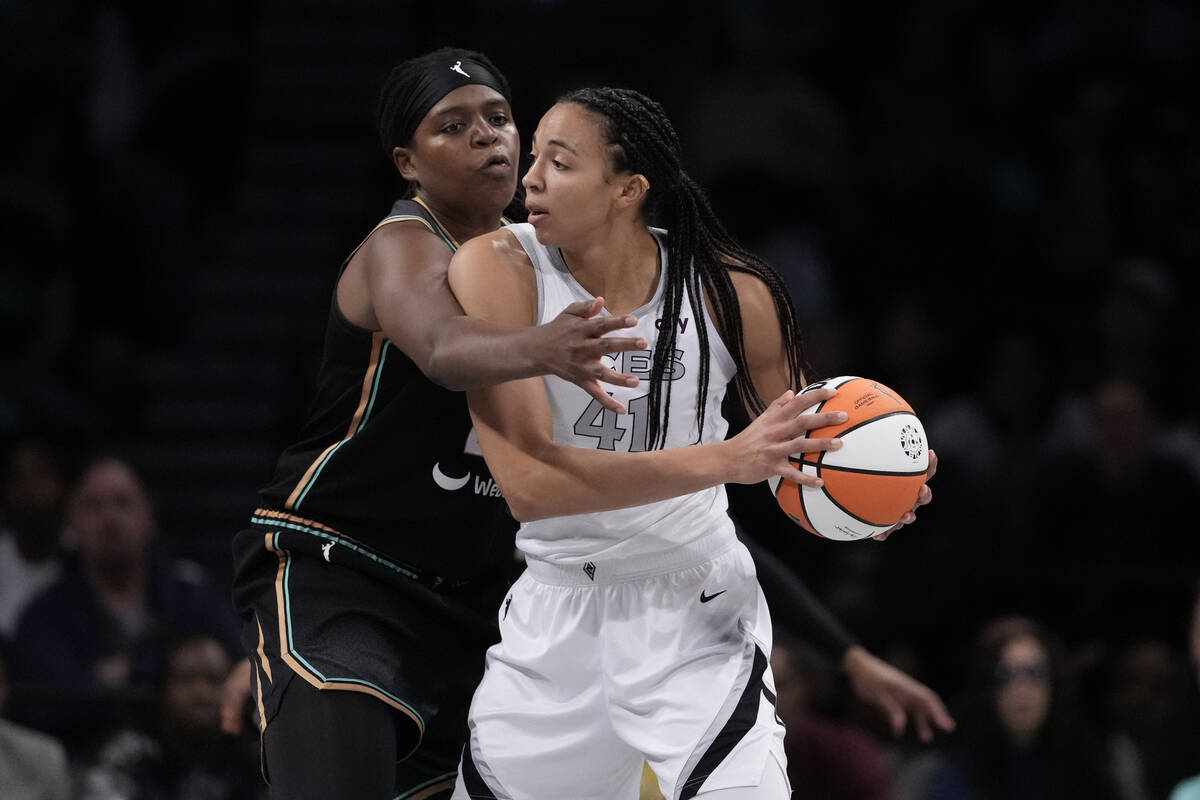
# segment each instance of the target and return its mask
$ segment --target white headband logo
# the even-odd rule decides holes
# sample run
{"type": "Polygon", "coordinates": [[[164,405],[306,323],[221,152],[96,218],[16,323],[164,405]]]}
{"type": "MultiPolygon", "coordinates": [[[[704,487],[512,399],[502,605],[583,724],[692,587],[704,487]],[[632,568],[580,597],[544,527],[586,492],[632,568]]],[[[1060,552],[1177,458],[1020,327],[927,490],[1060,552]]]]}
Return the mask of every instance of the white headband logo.
{"type": "Polygon", "coordinates": [[[461,60],[459,60],[449,69],[466,77],[470,78],[470,75],[463,70],[461,66],[461,60]]]}

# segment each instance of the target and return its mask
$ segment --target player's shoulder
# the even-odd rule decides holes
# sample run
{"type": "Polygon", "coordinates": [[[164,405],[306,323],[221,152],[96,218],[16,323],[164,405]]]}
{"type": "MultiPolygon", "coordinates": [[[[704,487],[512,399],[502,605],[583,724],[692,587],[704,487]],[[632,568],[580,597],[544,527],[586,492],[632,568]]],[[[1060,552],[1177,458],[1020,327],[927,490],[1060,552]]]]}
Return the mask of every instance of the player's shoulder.
{"type": "Polygon", "coordinates": [[[512,226],[504,226],[497,229],[470,239],[461,246],[460,250],[470,248],[478,249],[483,248],[493,249],[499,252],[509,252],[513,248],[522,249],[516,233],[512,230],[512,226]]]}
{"type": "Polygon", "coordinates": [[[747,309],[755,310],[769,307],[773,309],[775,304],[773,294],[764,279],[757,273],[732,267],[729,271],[731,283],[745,314],[747,309]]]}
{"type": "Polygon", "coordinates": [[[346,269],[340,280],[341,285],[369,279],[361,276],[413,276],[430,271],[446,271],[454,249],[443,238],[417,220],[404,219],[376,226],[350,255],[346,269]]]}
{"type": "Polygon", "coordinates": [[[477,236],[462,244],[455,255],[454,261],[458,264],[473,265],[480,269],[496,267],[524,270],[530,268],[531,260],[516,233],[510,227],[506,226],[491,232],[477,236]]]}
{"type": "Polygon", "coordinates": [[[383,220],[369,233],[365,244],[375,243],[393,247],[397,245],[426,246],[439,245],[447,248],[448,243],[432,224],[421,216],[415,215],[394,215],[383,220]]]}
{"type": "Polygon", "coordinates": [[[536,282],[530,259],[515,235],[506,229],[499,229],[473,238],[461,246],[455,254],[449,266],[449,283],[460,303],[469,314],[483,317],[503,324],[528,324],[536,315],[536,282]]]}
{"type": "Polygon", "coordinates": [[[757,350],[760,346],[767,352],[773,352],[777,349],[780,332],[779,314],[775,294],[762,277],[755,272],[741,269],[730,269],[729,273],[742,320],[743,342],[748,351],[757,350]]]}

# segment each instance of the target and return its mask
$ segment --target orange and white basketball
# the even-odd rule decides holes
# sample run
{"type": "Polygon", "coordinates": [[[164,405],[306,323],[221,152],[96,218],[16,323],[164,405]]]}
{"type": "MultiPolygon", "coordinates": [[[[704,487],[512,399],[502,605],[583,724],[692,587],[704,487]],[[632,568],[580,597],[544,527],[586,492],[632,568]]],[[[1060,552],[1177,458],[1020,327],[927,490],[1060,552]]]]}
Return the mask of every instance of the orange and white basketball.
{"type": "Polygon", "coordinates": [[[775,475],[768,483],[781,508],[801,527],[824,538],[851,541],[874,536],[894,526],[905,513],[913,509],[925,480],[929,461],[925,430],[910,406],[897,392],[876,381],[854,376],[843,376],[809,384],[800,395],[828,385],[839,390],[834,398],[807,408],[803,414],[844,410],[848,417],[844,423],[811,430],[805,435],[810,438],[840,438],[844,445],[838,450],[794,455],[790,460],[801,472],[823,478],[823,488],[805,487],[775,475]]]}

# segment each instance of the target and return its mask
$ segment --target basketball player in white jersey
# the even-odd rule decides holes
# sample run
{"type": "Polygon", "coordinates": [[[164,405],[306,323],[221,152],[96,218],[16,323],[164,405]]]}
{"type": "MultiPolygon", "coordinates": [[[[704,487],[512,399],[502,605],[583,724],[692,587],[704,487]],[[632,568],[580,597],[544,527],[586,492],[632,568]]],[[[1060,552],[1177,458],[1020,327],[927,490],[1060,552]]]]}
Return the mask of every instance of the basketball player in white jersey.
{"type": "Polygon", "coordinates": [[[513,381],[467,394],[474,424],[488,465],[522,527],[516,539],[528,566],[497,612],[503,640],[488,652],[486,673],[471,704],[471,732],[453,797],[594,800],[635,797],[643,759],[655,770],[665,797],[716,800],[775,800],[790,797],[770,668],[771,624],[750,556],[735,536],[722,484],[758,482],[775,473],[811,486],[818,482],[788,464],[788,453],[839,447],[838,441],[799,438],[834,415],[800,415],[809,402],[791,394],[803,382],[794,316],[781,280],[770,268],[738,246],[715,219],[701,191],[680,168],[678,138],[658,104],[631,90],[593,89],[569,93],[543,117],[534,136],[532,166],[524,179],[530,220],[464,244],[450,264],[450,283],[467,313],[506,325],[535,324],[568,301],[603,297],[608,311],[639,320],[626,335],[644,337],[649,348],[616,355],[613,368],[643,378],[639,387],[613,387],[627,413],[617,415],[576,387],[554,378],[513,381]],[[758,420],[729,441],[719,405],[730,382],[758,420]],[[667,231],[647,226],[660,219],[667,231]]]}

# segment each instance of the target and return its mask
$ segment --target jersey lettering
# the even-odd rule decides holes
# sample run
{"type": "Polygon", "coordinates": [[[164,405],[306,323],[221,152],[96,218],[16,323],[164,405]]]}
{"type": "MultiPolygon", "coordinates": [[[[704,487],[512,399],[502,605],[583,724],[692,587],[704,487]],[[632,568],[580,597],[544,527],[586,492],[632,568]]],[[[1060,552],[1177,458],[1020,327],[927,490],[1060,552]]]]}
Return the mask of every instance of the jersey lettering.
{"type": "Polygon", "coordinates": [[[474,478],[474,490],[477,495],[488,497],[501,497],[503,496],[500,488],[491,477],[485,480],[477,476],[474,478]]]}
{"type": "MultiPolygon", "coordinates": [[[[627,373],[642,379],[648,380],[652,374],[653,350],[633,350],[608,356],[617,371],[627,373]]],[[[671,363],[664,373],[664,379],[672,381],[682,379],[686,374],[686,369],[683,363],[684,350],[676,349],[671,363]]]]}
{"type": "MultiPolygon", "coordinates": [[[[649,395],[641,395],[627,402],[628,415],[619,415],[606,408],[593,398],[574,423],[572,430],[577,436],[597,439],[596,449],[615,452],[617,443],[624,441],[627,431],[632,431],[628,444],[628,452],[643,452],[648,449],[649,395]],[[623,424],[622,416],[630,418],[630,423],[623,424]]],[[[652,350],[627,351],[612,357],[619,371],[636,375],[640,378],[649,378],[652,359],[652,350]]],[[[687,372],[683,362],[684,351],[676,349],[671,365],[664,374],[664,379],[670,381],[680,380],[687,372]]]]}
{"type": "MultiPolygon", "coordinates": [[[[690,319],[685,317],[676,321],[681,335],[685,334],[690,319]]],[[[660,331],[664,319],[660,318],[655,320],[655,328],[660,331]]]]}
{"type": "Polygon", "coordinates": [[[649,395],[642,395],[630,401],[628,407],[629,414],[633,420],[633,426],[629,452],[643,452],[647,450],[649,405],[649,395]]]}
{"type": "Polygon", "coordinates": [[[599,440],[596,447],[601,450],[614,451],[616,443],[624,438],[626,431],[617,424],[618,414],[606,408],[593,398],[573,426],[573,432],[582,437],[594,438],[599,440]]]}
{"type": "Polygon", "coordinates": [[[596,449],[612,451],[616,449],[616,443],[624,440],[628,429],[619,423],[622,416],[630,418],[632,422],[632,434],[629,439],[628,452],[645,452],[648,448],[649,395],[642,395],[628,402],[628,415],[619,415],[601,405],[598,400],[592,399],[574,425],[572,431],[579,436],[597,439],[596,449]]]}

